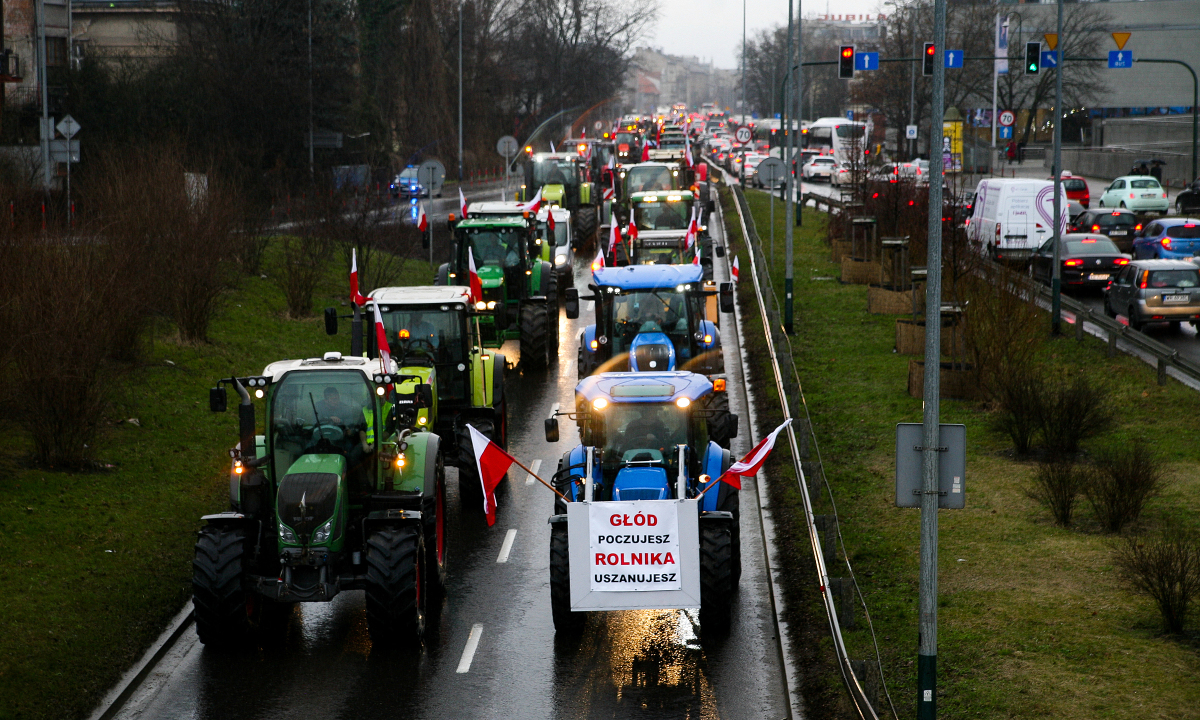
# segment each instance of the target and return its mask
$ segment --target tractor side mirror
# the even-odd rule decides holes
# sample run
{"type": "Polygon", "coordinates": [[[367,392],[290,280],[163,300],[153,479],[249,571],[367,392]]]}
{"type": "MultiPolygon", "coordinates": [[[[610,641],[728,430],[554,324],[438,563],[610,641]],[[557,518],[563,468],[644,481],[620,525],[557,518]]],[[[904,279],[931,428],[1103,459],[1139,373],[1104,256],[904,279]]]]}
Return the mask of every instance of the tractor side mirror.
{"type": "Polygon", "coordinates": [[[567,319],[579,319],[579,296],[578,289],[574,287],[569,287],[564,290],[564,306],[567,319]]]}
{"type": "Polygon", "coordinates": [[[416,406],[419,408],[428,408],[433,406],[433,395],[432,386],[427,383],[416,385],[416,406]]]}
{"type": "Polygon", "coordinates": [[[729,413],[729,438],[736,438],[738,434],[739,416],[734,413],[729,413]]]}
{"type": "Polygon", "coordinates": [[[215,412],[225,412],[227,409],[227,398],[226,389],[222,386],[210,388],[209,395],[209,403],[210,411],[215,412]]]}
{"type": "Polygon", "coordinates": [[[722,258],[725,257],[726,251],[725,247],[721,245],[715,245],[715,253],[718,258],[722,258]]]}
{"type": "Polygon", "coordinates": [[[338,317],[336,308],[329,307],[324,309],[324,321],[326,334],[331,336],[338,334],[338,317]]]}
{"type": "Polygon", "coordinates": [[[734,311],[733,288],[733,284],[729,282],[720,283],[719,290],[719,303],[721,312],[726,313],[731,313],[734,311]]]}
{"type": "Polygon", "coordinates": [[[550,443],[555,443],[559,441],[559,432],[558,421],[556,417],[551,417],[544,420],[546,441],[550,443]]]}

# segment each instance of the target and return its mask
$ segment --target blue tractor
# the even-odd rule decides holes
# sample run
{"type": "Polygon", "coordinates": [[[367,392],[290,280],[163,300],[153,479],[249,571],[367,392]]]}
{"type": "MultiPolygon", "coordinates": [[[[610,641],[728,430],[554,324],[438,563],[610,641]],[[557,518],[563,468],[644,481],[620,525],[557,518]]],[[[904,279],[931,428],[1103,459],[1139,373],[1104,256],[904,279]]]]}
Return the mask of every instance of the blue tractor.
{"type": "Polygon", "coordinates": [[[590,296],[580,297],[576,288],[565,289],[565,305],[568,318],[578,318],[580,300],[593,300],[596,314],[594,323],[587,326],[580,335],[577,356],[578,377],[582,379],[594,373],[623,371],[644,372],[684,370],[705,375],[713,384],[714,390],[708,402],[713,414],[708,426],[710,437],[726,449],[737,432],[736,416],[730,415],[717,310],[726,313],[733,312],[732,283],[722,283],[719,292],[713,284],[704,282],[702,267],[694,265],[632,265],[618,268],[602,268],[594,270],[590,296]]]}
{"type": "MultiPolygon", "coordinates": [[[[558,414],[574,418],[579,426],[581,443],[562,456],[552,483],[571,503],[587,500],[602,502],[696,498],[731,466],[730,452],[711,439],[709,425],[715,412],[709,406],[714,384],[705,376],[689,372],[606,372],[583,379],[575,390],[575,412],[559,413],[544,422],[547,441],[558,442],[558,414]]],[[[725,482],[700,497],[699,508],[701,625],[717,635],[729,629],[731,596],[740,576],[739,491],[725,482]]],[[[571,611],[567,502],[556,496],[551,526],[551,602],[556,630],[575,632],[583,625],[584,615],[571,611]]]]}

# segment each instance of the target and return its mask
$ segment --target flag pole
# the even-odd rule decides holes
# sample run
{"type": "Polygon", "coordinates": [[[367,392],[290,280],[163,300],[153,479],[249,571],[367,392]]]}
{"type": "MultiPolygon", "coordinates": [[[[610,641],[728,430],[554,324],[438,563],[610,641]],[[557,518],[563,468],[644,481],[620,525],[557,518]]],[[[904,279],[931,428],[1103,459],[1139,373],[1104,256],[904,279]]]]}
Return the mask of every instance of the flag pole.
{"type": "Polygon", "coordinates": [[[723,481],[723,479],[727,473],[723,473],[722,475],[718,477],[715,481],[710,481],[705,487],[694,499],[698,500],[703,497],[703,495],[723,481]]]}
{"type": "Polygon", "coordinates": [[[567,502],[572,502],[572,501],[523,464],[518,460],[510,455],[510,457],[516,465],[526,471],[528,474],[536,479],[561,498],[567,502]]]}

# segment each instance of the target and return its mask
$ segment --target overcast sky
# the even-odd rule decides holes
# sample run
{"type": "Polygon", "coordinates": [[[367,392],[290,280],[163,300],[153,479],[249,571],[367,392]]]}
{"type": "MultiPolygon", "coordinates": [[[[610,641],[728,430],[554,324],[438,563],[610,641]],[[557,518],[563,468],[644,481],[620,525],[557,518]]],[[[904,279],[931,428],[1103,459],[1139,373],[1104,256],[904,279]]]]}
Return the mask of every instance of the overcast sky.
{"type": "MultiPolygon", "coordinates": [[[[657,25],[639,45],[660,48],[668,54],[699,57],[713,60],[717,67],[731,69],[736,68],[741,45],[742,13],[743,4],[734,0],[658,0],[660,11],[657,25]]],[[[757,30],[776,25],[787,25],[787,2],[780,0],[745,0],[747,37],[751,37],[757,30]]],[[[826,4],[825,0],[810,0],[802,4],[805,16],[826,13],[826,9],[833,14],[862,14],[878,12],[882,4],[879,0],[839,0],[826,4]]]]}

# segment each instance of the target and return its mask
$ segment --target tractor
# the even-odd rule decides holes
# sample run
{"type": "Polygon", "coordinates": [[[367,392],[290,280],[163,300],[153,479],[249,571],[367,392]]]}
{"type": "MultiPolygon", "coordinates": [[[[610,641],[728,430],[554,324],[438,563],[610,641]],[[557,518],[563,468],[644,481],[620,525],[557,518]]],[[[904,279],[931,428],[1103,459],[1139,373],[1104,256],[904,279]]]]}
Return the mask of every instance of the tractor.
{"type": "Polygon", "coordinates": [[[589,164],[585,156],[588,144],[582,142],[583,153],[572,152],[532,154],[524,167],[524,183],[518,195],[518,200],[529,201],[541,190],[542,198],[547,204],[561,206],[572,213],[574,233],[581,243],[586,244],[592,241],[596,233],[601,198],[590,172],[589,164]]]}
{"type": "Polygon", "coordinates": [[[686,231],[697,201],[696,195],[691,189],[665,192],[634,192],[628,197],[626,208],[638,230],[636,238],[631,240],[627,237],[611,252],[606,253],[606,262],[615,266],[631,264],[692,264],[698,249],[706,280],[712,278],[714,250],[721,257],[724,252],[724,247],[715,247],[706,224],[699,224],[695,245],[688,247],[686,231]]]}
{"type": "MultiPolygon", "coordinates": [[[[575,389],[575,412],[560,412],[544,421],[547,442],[558,442],[558,415],[567,415],[578,423],[581,443],[562,456],[553,483],[566,500],[556,496],[551,519],[550,562],[551,607],[556,630],[574,632],[581,627],[585,616],[571,610],[567,504],[583,501],[609,502],[695,498],[731,466],[730,452],[710,439],[712,383],[705,376],[687,372],[645,372],[637,373],[604,373],[586,378],[575,389]]],[[[698,505],[700,544],[700,620],[702,628],[719,633],[729,629],[731,597],[740,573],[739,493],[734,487],[722,482],[701,497],[698,505]]]]}
{"type": "Polygon", "coordinates": [[[536,224],[525,210],[521,215],[487,215],[480,217],[470,216],[452,224],[455,238],[453,261],[438,267],[435,285],[463,285],[469,283],[469,251],[472,257],[482,286],[483,297],[476,306],[482,344],[487,347],[500,347],[505,340],[518,339],[520,344],[521,363],[533,369],[546,368],[557,358],[558,340],[558,302],[557,275],[550,260],[551,247],[536,232],[536,224]]]}
{"type": "Polygon", "coordinates": [[[577,372],[580,379],[601,372],[617,371],[650,372],[679,369],[705,375],[715,388],[707,401],[713,413],[708,423],[709,435],[726,449],[737,432],[737,416],[730,413],[717,311],[731,313],[734,309],[732,283],[723,283],[719,291],[710,283],[703,283],[701,268],[693,265],[665,266],[634,266],[598,269],[593,272],[592,295],[581,298],[574,287],[567,288],[565,302],[567,318],[578,318],[580,299],[594,301],[595,321],[580,332],[577,356],[577,372]]]}
{"type": "Polygon", "coordinates": [[[259,376],[223,378],[209,393],[210,410],[226,411],[228,385],[238,394],[239,443],[231,450],[230,510],[206,516],[195,547],[192,584],[196,629],[202,643],[227,647],[242,644],[258,632],[266,634],[283,625],[295,602],[328,602],[344,590],[365,590],[368,631],[380,647],[415,646],[424,632],[429,598],[440,594],[445,580],[445,483],[439,436],[429,431],[428,417],[438,408],[427,374],[377,360],[328,352],[323,357],[273,362],[259,376]],[[262,435],[257,433],[254,395],[266,405],[262,435]]]}
{"type": "MultiPolygon", "coordinates": [[[[461,500],[469,506],[480,506],[482,491],[467,425],[471,425],[502,447],[507,445],[506,398],[504,392],[505,355],[483,349],[478,339],[475,318],[481,311],[471,307],[468,288],[460,286],[435,287],[386,287],[374,289],[368,297],[368,308],[378,307],[392,356],[405,372],[424,376],[434,389],[434,407],[415,419],[419,427],[429,429],[445,440],[440,446],[443,463],[458,468],[461,500]]],[[[352,322],[351,353],[356,356],[379,357],[375,329],[352,322]]],[[[338,332],[336,311],[330,307],[326,312],[326,333],[332,336],[338,332]]]]}

